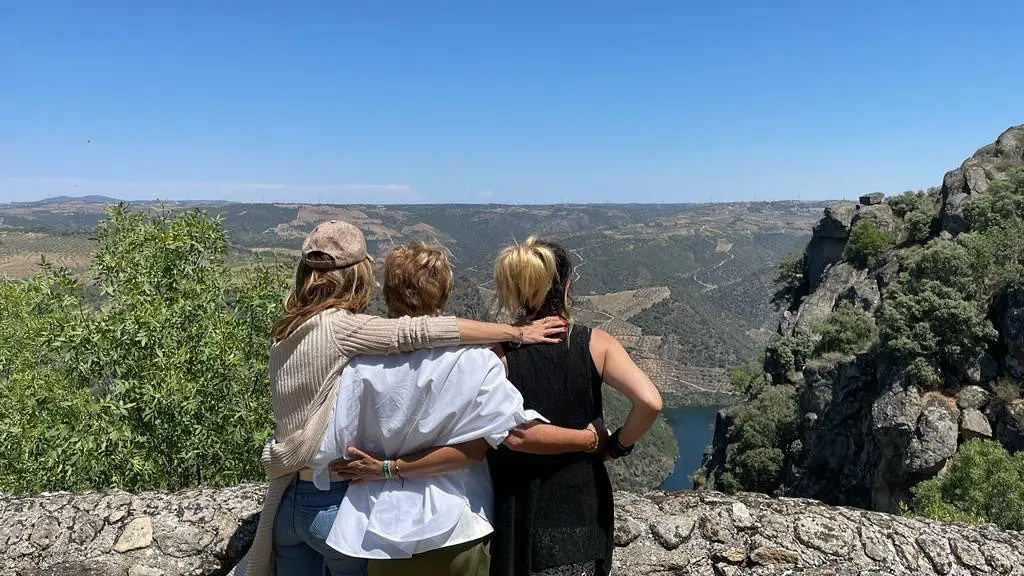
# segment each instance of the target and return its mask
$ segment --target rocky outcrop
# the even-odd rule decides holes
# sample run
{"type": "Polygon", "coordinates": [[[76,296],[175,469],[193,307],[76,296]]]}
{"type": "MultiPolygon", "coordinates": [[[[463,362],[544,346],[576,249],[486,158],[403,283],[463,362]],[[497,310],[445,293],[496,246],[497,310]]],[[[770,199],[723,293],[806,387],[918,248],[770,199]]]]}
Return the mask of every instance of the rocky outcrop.
{"type": "Polygon", "coordinates": [[[995,314],[1003,347],[1005,351],[1003,361],[1009,376],[1016,378],[1024,378],[1024,287],[1017,286],[1010,288],[1003,292],[997,300],[995,307],[995,314]]]}
{"type": "Polygon", "coordinates": [[[840,203],[826,208],[822,219],[814,226],[811,240],[805,250],[809,288],[811,293],[816,291],[825,278],[827,270],[842,260],[846,245],[852,230],[861,220],[870,220],[880,229],[888,231],[896,231],[896,219],[890,206],[886,203],[882,203],[882,195],[876,193],[861,197],[860,204],[840,203]]]}
{"type": "Polygon", "coordinates": [[[867,508],[871,505],[873,470],[877,467],[878,454],[872,439],[872,400],[877,384],[873,360],[867,355],[814,361],[803,370],[803,382],[798,391],[798,404],[802,417],[800,424],[800,439],[802,447],[785,481],[788,490],[793,493],[828,502],[842,502],[867,508]]]}
{"type": "MultiPolygon", "coordinates": [[[[1024,535],[985,527],[960,526],[827,506],[811,500],[779,499],[745,494],[734,496],[705,492],[691,493],[616,494],[614,573],[623,576],[655,574],[732,575],[820,574],[841,575],[1024,574],[1024,535]]],[[[199,576],[223,574],[250,544],[264,486],[246,485],[223,489],[192,490],[174,494],[158,493],[53,494],[21,499],[0,498],[0,537],[7,545],[0,553],[0,574],[35,576],[199,576]]]]}
{"type": "Polygon", "coordinates": [[[793,333],[810,334],[817,330],[825,319],[833,310],[839,301],[848,300],[872,313],[880,298],[877,286],[874,279],[868,278],[866,271],[858,269],[848,262],[838,262],[833,264],[825,271],[824,276],[817,289],[805,298],[794,317],[793,333]]]}
{"type": "Polygon", "coordinates": [[[941,220],[942,229],[954,233],[963,232],[967,226],[963,212],[965,204],[972,195],[983,193],[992,182],[1000,178],[1011,168],[1024,165],[1024,124],[1006,130],[995,142],[980,149],[958,168],[946,173],[943,179],[941,190],[942,201],[941,220]]]}
{"type": "MultiPolygon", "coordinates": [[[[779,493],[894,513],[907,502],[912,486],[943,471],[960,444],[972,439],[995,439],[1011,452],[1024,451],[1024,322],[1024,287],[1010,284],[989,301],[989,317],[1000,338],[974,361],[962,362],[946,371],[929,391],[908,384],[907,375],[886,365],[886,359],[872,351],[849,357],[824,356],[807,362],[807,353],[793,363],[806,362],[783,383],[795,386],[798,404],[797,443],[787,437],[772,448],[784,454],[779,493]]],[[[899,231],[903,226],[888,203],[876,193],[861,197],[859,205],[844,203],[830,207],[816,226],[805,253],[810,291],[796,295],[779,324],[779,337],[803,336],[789,341],[791,347],[817,341],[819,327],[840,302],[847,301],[879,319],[886,306],[887,293],[918,247],[913,243],[901,245],[879,257],[870,270],[861,270],[842,259],[847,240],[858,223],[869,220],[882,230],[899,231]]],[[[1011,168],[1024,165],[1024,128],[1023,124],[1004,132],[994,144],[984,147],[958,169],[947,173],[943,187],[943,229],[936,233],[949,240],[962,223],[962,203],[972,195],[979,194],[1011,168]]],[[[730,434],[716,429],[714,443],[696,477],[720,479],[739,448],[727,444],[730,434]]],[[[732,419],[728,414],[718,419],[719,427],[732,419]]]]}
{"type": "Polygon", "coordinates": [[[856,205],[849,203],[841,203],[825,209],[824,216],[814,227],[812,237],[805,251],[808,273],[809,286],[811,291],[816,289],[827,267],[841,260],[851,228],[853,218],[856,212],[856,205]]]}
{"type": "Polygon", "coordinates": [[[888,203],[882,204],[860,205],[854,218],[851,223],[851,226],[855,226],[863,220],[871,221],[878,229],[889,231],[895,231],[897,219],[888,203]]]}

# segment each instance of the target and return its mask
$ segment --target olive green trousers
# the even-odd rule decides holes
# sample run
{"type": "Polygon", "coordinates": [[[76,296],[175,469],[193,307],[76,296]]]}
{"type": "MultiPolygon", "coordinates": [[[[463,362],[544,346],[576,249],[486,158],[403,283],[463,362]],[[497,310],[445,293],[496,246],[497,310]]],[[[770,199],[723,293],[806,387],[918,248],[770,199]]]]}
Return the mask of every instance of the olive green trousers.
{"type": "Polygon", "coordinates": [[[370,560],[368,564],[368,576],[488,576],[490,563],[489,537],[482,539],[437,549],[419,554],[407,559],[377,560],[370,560]]]}

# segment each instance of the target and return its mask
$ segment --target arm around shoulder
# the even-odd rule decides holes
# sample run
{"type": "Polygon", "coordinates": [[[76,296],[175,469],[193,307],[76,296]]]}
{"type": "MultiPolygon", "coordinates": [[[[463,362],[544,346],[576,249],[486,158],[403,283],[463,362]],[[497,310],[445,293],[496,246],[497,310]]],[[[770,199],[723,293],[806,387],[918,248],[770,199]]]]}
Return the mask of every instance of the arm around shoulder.
{"type": "Polygon", "coordinates": [[[385,318],[362,314],[337,313],[330,316],[335,344],[348,356],[382,354],[405,352],[426,348],[452,346],[460,344],[459,325],[455,317],[419,317],[385,318]]]}

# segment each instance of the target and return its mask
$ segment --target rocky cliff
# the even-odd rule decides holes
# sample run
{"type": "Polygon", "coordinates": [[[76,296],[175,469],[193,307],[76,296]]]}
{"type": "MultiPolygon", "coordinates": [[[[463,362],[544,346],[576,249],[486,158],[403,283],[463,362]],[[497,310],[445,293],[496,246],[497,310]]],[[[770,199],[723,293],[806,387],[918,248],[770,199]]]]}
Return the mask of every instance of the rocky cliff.
{"type": "MultiPolygon", "coordinates": [[[[735,496],[705,493],[616,494],[615,574],[622,576],[653,574],[731,575],[806,574],[851,575],[1024,574],[1024,534],[983,527],[957,526],[824,505],[818,502],[743,494],[735,496]]],[[[0,574],[39,576],[199,576],[223,574],[241,556],[251,540],[264,488],[260,485],[245,485],[219,490],[194,490],[177,493],[141,493],[50,494],[27,498],[0,498],[0,542],[7,544],[0,553],[0,574]]]]}
{"type": "MultiPolygon", "coordinates": [[[[975,438],[993,438],[1012,452],[1024,450],[1024,400],[1019,399],[1024,388],[1024,288],[1010,284],[991,296],[978,297],[995,334],[981,355],[939,366],[938,381],[923,387],[875,347],[853,354],[820,354],[798,365],[785,384],[795,386],[797,407],[796,439],[791,446],[779,447],[786,452],[780,493],[895,513],[908,499],[910,487],[941,472],[962,442],[975,438]]],[[[908,229],[912,218],[899,216],[880,193],[863,196],[858,203],[842,203],[826,209],[804,254],[804,285],[779,323],[778,340],[803,336],[813,343],[822,337],[816,333],[826,319],[845,301],[877,322],[890,300],[890,288],[924,246],[935,240],[950,239],[968,229],[964,206],[1014,169],[1024,166],[1024,125],[1012,127],[944,177],[930,210],[916,238],[908,229]],[[865,267],[849,262],[847,247],[855,227],[867,218],[881,231],[892,234],[895,246],[865,267]]],[[[700,475],[710,487],[721,477],[731,449],[728,430],[719,429],[700,475]]],[[[718,427],[730,427],[734,415],[721,414],[718,427]]],[[[959,349],[939,346],[939,353],[954,358],[959,349]]],[[[960,319],[951,311],[947,321],[953,331],[960,319]]],[[[907,340],[912,346],[916,327],[909,327],[907,340]]],[[[963,290],[982,292],[982,287],[969,286],[963,290]]],[[[921,193],[916,197],[929,203],[931,197],[921,193]]]]}

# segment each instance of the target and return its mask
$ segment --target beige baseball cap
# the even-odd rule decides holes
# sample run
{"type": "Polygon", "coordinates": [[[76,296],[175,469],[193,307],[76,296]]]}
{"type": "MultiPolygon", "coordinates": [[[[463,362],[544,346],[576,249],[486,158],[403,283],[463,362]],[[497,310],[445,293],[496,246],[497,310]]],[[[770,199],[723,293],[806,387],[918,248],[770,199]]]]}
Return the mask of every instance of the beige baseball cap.
{"type": "Polygon", "coordinates": [[[317,225],[306,238],[302,247],[302,261],[311,268],[318,269],[331,269],[344,268],[358,263],[370,258],[368,254],[364,235],[358,228],[351,224],[340,220],[330,220],[317,225]]]}

